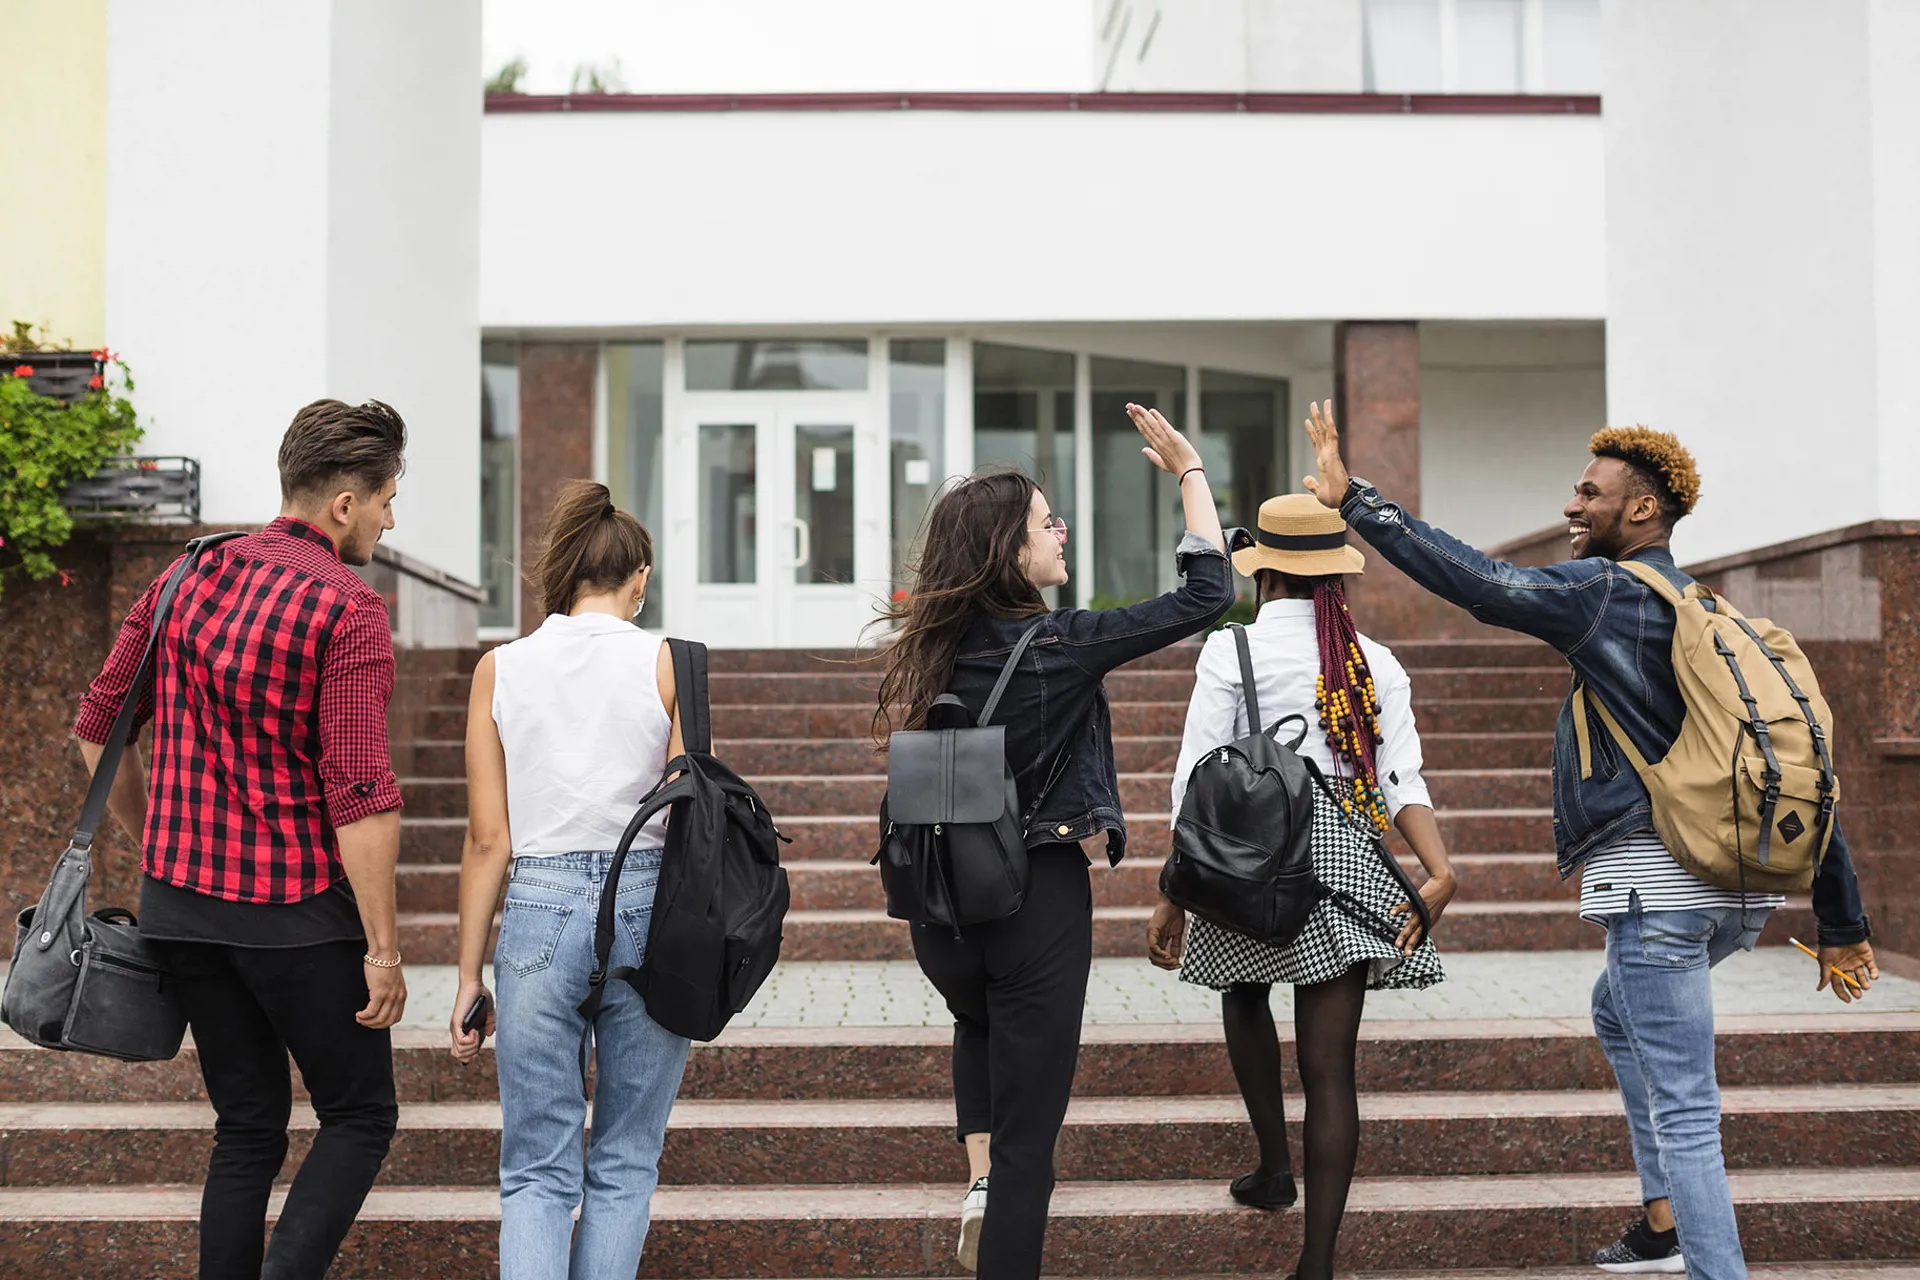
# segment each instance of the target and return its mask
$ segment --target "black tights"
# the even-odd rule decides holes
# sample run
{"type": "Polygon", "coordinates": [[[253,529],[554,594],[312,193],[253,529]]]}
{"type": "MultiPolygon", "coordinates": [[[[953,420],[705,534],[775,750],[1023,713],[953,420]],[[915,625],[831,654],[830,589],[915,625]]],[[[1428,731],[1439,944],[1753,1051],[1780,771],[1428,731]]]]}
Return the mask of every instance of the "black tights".
{"type": "MultiPolygon", "coordinates": [[[[1295,986],[1296,1053],[1306,1100],[1304,1131],[1305,1231],[1297,1270],[1300,1280],[1331,1280],[1337,1238],[1357,1158],[1359,1131],[1355,1069],[1357,1037],[1366,991],[1367,967],[1362,964],[1327,982],[1295,986]]],[[[1290,1169],[1284,1110],[1280,1046],[1269,1004],[1269,984],[1241,984],[1222,993],[1225,1037],[1231,1063],[1258,1142],[1261,1173],[1275,1173],[1290,1169]]]]}

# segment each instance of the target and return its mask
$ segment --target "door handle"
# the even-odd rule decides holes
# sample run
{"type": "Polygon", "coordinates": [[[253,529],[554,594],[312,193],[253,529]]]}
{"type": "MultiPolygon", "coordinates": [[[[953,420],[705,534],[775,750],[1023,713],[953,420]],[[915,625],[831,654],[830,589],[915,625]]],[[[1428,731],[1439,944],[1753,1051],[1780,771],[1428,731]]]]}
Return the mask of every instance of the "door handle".
{"type": "Polygon", "coordinates": [[[796,518],[788,522],[793,526],[796,536],[794,558],[791,567],[796,569],[804,567],[811,561],[811,549],[810,526],[807,520],[796,518]]]}

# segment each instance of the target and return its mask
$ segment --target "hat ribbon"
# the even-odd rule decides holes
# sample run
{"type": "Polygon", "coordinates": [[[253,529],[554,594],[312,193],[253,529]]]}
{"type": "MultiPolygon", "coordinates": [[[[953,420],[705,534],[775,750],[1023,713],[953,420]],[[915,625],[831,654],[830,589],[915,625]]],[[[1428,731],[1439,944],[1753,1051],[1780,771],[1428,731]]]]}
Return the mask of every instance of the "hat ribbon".
{"type": "Polygon", "coordinates": [[[1272,533],[1260,528],[1257,532],[1257,541],[1262,545],[1285,551],[1307,552],[1337,549],[1346,544],[1346,531],[1307,535],[1288,535],[1272,533]]]}

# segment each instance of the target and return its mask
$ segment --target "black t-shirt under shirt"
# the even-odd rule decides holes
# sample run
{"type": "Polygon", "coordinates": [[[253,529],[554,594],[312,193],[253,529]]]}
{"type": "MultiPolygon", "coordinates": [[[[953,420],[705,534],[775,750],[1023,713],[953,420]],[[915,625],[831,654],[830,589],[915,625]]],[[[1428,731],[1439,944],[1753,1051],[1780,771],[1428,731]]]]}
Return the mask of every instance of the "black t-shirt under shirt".
{"type": "Polygon", "coordinates": [[[365,942],[355,897],[344,879],[311,898],[288,904],[239,902],[202,894],[143,875],[138,919],[141,935],[157,940],[214,943],[245,948],[284,949],[341,941],[365,942]]]}

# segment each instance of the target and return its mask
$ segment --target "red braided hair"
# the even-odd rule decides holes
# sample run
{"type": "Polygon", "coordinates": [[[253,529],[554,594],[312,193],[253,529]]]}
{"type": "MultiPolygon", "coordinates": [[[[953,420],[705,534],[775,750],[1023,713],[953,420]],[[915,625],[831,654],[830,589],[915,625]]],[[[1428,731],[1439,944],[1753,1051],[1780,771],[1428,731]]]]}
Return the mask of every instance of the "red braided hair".
{"type": "Polygon", "coordinates": [[[1378,693],[1351,616],[1341,575],[1316,578],[1314,590],[1315,618],[1320,667],[1315,693],[1321,726],[1333,751],[1336,778],[1352,781],[1350,787],[1338,789],[1343,807],[1351,817],[1357,811],[1374,827],[1384,833],[1391,824],[1377,772],[1376,753],[1380,738],[1378,693]]]}

